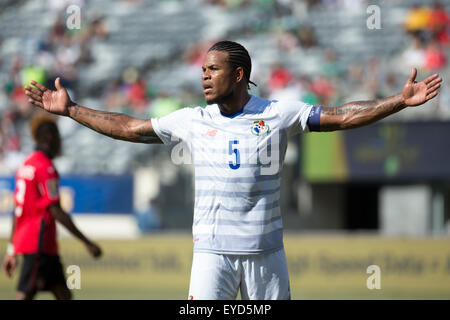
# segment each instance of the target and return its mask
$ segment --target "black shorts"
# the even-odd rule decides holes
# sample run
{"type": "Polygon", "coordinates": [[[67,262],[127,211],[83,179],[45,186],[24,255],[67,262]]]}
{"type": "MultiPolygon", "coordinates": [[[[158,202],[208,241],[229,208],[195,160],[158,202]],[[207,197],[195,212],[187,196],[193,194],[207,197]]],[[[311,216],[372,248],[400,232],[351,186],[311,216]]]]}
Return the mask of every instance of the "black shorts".
{"type": "Polygon", "coordinates": [[[18,291],[23,292],[29,295],[33,295],[38,291],[48,291],[56,284],[61,284],[67,287],[62,264],[61,264],[59,255],[37,254],[23,254],[22,266],[18,286],[18,291]]]}

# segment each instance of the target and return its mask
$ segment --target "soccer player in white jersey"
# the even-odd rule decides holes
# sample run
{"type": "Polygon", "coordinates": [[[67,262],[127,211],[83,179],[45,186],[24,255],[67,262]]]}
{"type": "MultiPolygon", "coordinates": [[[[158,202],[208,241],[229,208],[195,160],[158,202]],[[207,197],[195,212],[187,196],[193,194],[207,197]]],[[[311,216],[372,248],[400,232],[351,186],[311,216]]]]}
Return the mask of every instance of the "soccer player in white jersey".
{"type": "Polygon", "coordinates": [[[240,289],[242,299],[290,299],[289,281],[282,236],[282,224],[280,212],[280,175],[288,138],[300,132],[342,130],[360,127],[374,122],[410,106],[418,106],[435,97],[442,80],[436,73],[419,82],[415,81],[417,72],[414,68],[401,93],[384,99],[352,102],[337,107],[313,106],[297,101],[269,101],[249,94],[251,59],[246,49],[238,43],[222,40],[211,47],[203,62],[201,79],[207,104],[205,108],[184,108],[158,119],[138,119],[123,114],[98,111],[79,105],[71,100],[66,91],[60,84],[59,77],[55,81],[55,92],[34,81],[24,89],[31,103],[52,113],[70,117],[80,123],[100,133],[114,138],[133,142],[174,144],[183,141],[189,146],[195,168],[195,201],[193,231],[194,252],[189,293],[189,299],[235,299],[240,289]]]}

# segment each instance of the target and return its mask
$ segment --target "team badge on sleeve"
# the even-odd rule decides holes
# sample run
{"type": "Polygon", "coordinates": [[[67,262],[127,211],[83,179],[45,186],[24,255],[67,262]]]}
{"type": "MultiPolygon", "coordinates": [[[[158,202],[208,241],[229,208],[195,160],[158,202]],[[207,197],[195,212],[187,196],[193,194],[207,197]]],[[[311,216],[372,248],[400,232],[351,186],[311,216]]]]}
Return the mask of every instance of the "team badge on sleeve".
{"type": "Polygon", "coordinates": [[[59,197],[58,179],[50,179],[46,181],[46,186],[49,198],[51,199],[55,199],[59,197]]]}
{"type": "Polygon", "coordinates": [[[264,120],[254,120],[251,129],[252,134],[253,134],[257,136],[260,136],[271,131],[270,130],[268,123],[267,125],[264,120]]]}

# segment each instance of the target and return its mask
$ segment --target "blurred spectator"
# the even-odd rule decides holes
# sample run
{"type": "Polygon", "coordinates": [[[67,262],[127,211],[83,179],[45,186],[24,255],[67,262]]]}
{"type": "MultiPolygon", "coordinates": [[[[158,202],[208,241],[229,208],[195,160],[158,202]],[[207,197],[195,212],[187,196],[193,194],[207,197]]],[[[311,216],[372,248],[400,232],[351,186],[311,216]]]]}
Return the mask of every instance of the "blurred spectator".
{"type": "Polygon", "coordinates": [[[35,108],[32,107],[30,103],[28,103],[28,99],[25,94],[23,90],[22,86],[16,86],[12,92],[11,95],[11,100],[13,109],[17,112],[18,120],[22,119],[21,118],[25,119],[29,118],[32,113],[34,112],[35,108]]]}
{"type": "Polygon", "coordinates": [[[378,94],[375,98],[379,98],[391,96],[399,92],[400,89],[403,84],[400,84],[397,80],[397,79],[396,75],[392,72],[387,72],[383,82],[381,82],[379,86],[378,94]]]}
{"type": "Polygon", "coordinates": [[[429,17],[427,28],[431,30],[433,32],[437,33],[445,29],[450,21],[450,18],[444,7],[439,2],[435,2],[431,10],[430,15],[430,19],[429,17]]]}
{"type": "Polygon", "coordinates": [[[41,68],[47,72],[52,69],[53,66],[55,62],[55,57],[53,53],[50,49],[45,42],[40,42],[38,51],[34,59],[34,63],[33,63],[36,67],[41,68]]]}
{"type": "Polygon", "coordinates": [[[291,80],[292,80],[293,76],[290,70],[280,63],[277,63],[273,65],[271,73],[269,77],[268,86],[268,87],[270,91],[275,91],[286,87],[291,80]]]}
{"type": "Polygon", "coordinates": [[[425,50],[424,55],[424,70],[432,72],[442,70],[446,65],[447,59],[438,41],[433,39],[429,43],[425,50]]]}
{"type": "Polygon", "coordinates": [[[106,25],[103,17],[98,16],[93,18],[86,28],[82,28],[81,32],[78,36],[76,41],[79,43],[79,47],[80,53],[76,64],[88,64],[94,62],[94,59],[91,52],[91,48],[94,43],[105,41],[109,36],[109,31],[106,25]]]}
{"type": "Polygon", "coordinates": [[[56,59],[62,64],[66,66],[71,65],[75,65],[80,57],[81,53],[80,47],[78,43],[73,42],[71,37],[69,34],[65,34],[62,38],[60,43],[56,49],[56,59]]]}
{"type": "Polygon", "coordinates": [[[306,103],[313,105],[318,105],[320,104],[320,100],[318,96],[311,90],[311,81],[307,76],[301,75],[298,79],[300,87],[304,90],[304,91],[301,96],[300,100],[306,103]]]}
{"type": "Polygon", "coordinates": [[[103,103],[110,111],[115,112],[120,112],[127,113],[131,112],[127,108],[127,98],[122,88],[122,83],[120,79],[116,79],[111,83],[108,86],[103,96],[103,103]]]}
{"type": "Polygon", "coordinates": [[[293,33],[289,31],[285,31],[287,32],[282,32],[278,35],[277,39],[278,43],[278,47],[283,51],[289,52],[290,51],[298,47],[299,46],[299,42],[297,36],[293,33]]]}
{"type": "Polygon", "coordinates": [[[379,94],[379,87],[382,81],[382,72],[380,62],[377,58],[371,57],[367,63],[367,69],[365,75],[364,85],[368,94],[368,99],[375,99],[379,94]]]}
{"type": "Polygon", "coordinates": [[[21,86],[28,85],[32,79],[33,80],[38,81],[42,83],[46,83],[47,79],[46,72],[44,69],[37,66],[28,66],[22,69],[22,77],[21,86]]]}
{"type": "Polygon", "coordinates": [[[302,47],[306,49],[316,47],[318,44],[314,31],[312,27],[308,25],[306,25],[298,28],[297,32],[297,36],[300,43],[302,47]]]}
{"type": "Polygon", "coordinates": [[[434,38],[441,44],[446,45],[450,45],[450,16],[445,9],[439,2],[435,2],[431,11],[430,18],[428,23],[428,27],[432,33],[434,38]]]}
{"type": "Polygon", "coordinates": [[[308,90],[309,84],[305,85],[305,84],[300,77],[294,77],[286,87],[273,91],[269,96],[269,100],[278,100],[297,101],[301,100],[308,90]]]}
{"type": "Polygon", "coordinates": [[[319,100],[319,104],[324,106],[328,106],[332,105],[336,97],[337,92],[335,87],[330,80],[326,78],[321,76],[316,76],[313,80],[310,88],[312,93],[313,93],[317,96],[319,100]]]}
{"type": "Polygon", "coordinates": [[[336,52],[335,51],[331,49],[326,49],[324,55],[324,61],[322,64],[322,75],[329,78],[336,78],[340,76],[342,72],[342,68],[338,61],[337,60],[336,52]]]}
{"type": "Polygon", "coordinates": [[[364,85],[364,69],[360,63],[354,63],[348,68],[347,78],[345,82],[342,86],[343,90],[343,94],[346,98],[346,100],[350,101],[367,100],[369,93],[364,85]]]}
{"type": "Polygon", "coordinates": [[[435,34],[434,38],[441,44],[444,46],[449,47],[450,45],[450,26],[447,27],[447,28],[435,34]]]}
{"type": "Polygon", "coordinates": [[[123,78],[123,87],[129,106],[132,110],[133,114],[139,115],[140,114],[145,114],[148,103],[146,93],[146,83],[141,77],[139,73],[136,69],[132,68],[127,68],[123,73],[122,80],[123,78]]]}
{"type": "Polygon", "coordinates": [[[92,20],[89,30],[90,32],[90,37],[97,41],[102,41],[106,40],[109,35],[109,32],[105,23],[105,21],[103,17],[97,17],[92,20]]]}
{"type": "Polygon", "coordinates": [[[419,34],[424,31],[428,29],[430,19],[431,15],[430,9],[423,5],[414,4],[410,9],[405,18],[404,25],[406,32],[414,34],[419,34]]]}
{"type": "Polygon", "coordinates": [[[144,80],[143,79],[139,77],[135,82],[131,84],[128,93],[129,100],[131,105],[133,109],[141,111],[145,109],[147,106],[146,88],[146,84],[144,80]]]}
{"type": "MultiPolygon", "coordinates": [[[[334,13],[352,10],[364,10],[363,6],[371,2],[366,0],[212,0],[194,1],[191,5],[205,8],[207,4],[215,6],[214,12],[222,12],[226,21],[231,21],[236,13],[241,14],[254,13],[254,15],[225,25],[219,32],[182,43],[176,43],[175,55],[165,56],[128,70],[122,76],[119,71],[112,73],[110,79],[96,78],[99,73],[88,71],[99,65],[113,65],[127,59],[118,59],[115,50],[136,41],[136,46],[142,39],[138,35],[125,33],[137,32],[130,26],[120,26],[140,10],[153,10],[164,2],[153,1],[150,5],[141,0],[121,0],[118,8],[129,10],[109,16],[107,11],[88,19],[83,8],[81,30],[68,30],[65,22],[67,6],[73,4],[84,7],[84,0],[49,0],[49,24],[43,25],[39,38],[29,34],[19,40],[25,42],[29,39],[38,44],[23,50],[22,42],[16,46],[20,49],[13,52],[10,38],[4,39],[2,48],[0,40],[0,85],[0,109],[2,113],[1,146],[13,150],[22,147],[20,142],[20,126],[29,116],[31,108],[24,98],[20,87],[31,79],[44,83],[51,87],[56,76],[61,76],[64,85],[86,97],[99,88],[105,88],[102,99],[104,106],[113,111],[145,116],[162,116],[183,106],[196,106],[206,104],[198,86],[202,62],[207,51],[213,43],[224,38],[248,42],[250,51],[255,58],[252,74],[258,81],[258,88],[251,88],[264,97],[274,99],[297,99],[313,104],[332,104],[345,96],[345,101],[370,99],[395,94],[403,82],[403,77],[414,67],[422,74],[433,72],[449,74],[448,47],[450,43],[450,22],[449,13],[442,4],[446,5],[448,1],[429,1],[430,5],[410,5],[404,21],[404,28],[398,37],[404,39],[410,36],[408,42],[396,41],[394,46],[387,42],[385,51],[378,58],[387,52],[395,54],[396,60],[390,58],[393,68],[386,73],[380,67],[386,64],[374,59],[364,62],[368,54],[374,54],[369,46],[378,39],[367,37],[368,42],[351,48],[339,48],[337,43],[329,43],[331,49],[325,48],[321,43],[329,29],[328,22],[317,20],[316,11],[321,10],[320,18],[326,17],[325,13],[334,19],[341,19],[340,15],[334,13]],[[153,92],[149,82],[156,72],[155,79],[160,79],[166,70],[174,71],[171,76],[180,77],[167,92],[153,92]],[[79,76],[88,76],[92,84],[88,91],[80,85],[79,76]],[[352,60],[345,54],[347,50],[363,53],[352,60]],[[124,34],[124,42],[116,37],[116,32],[124,34]],[[267,30],[276,30],[274,38],[267,30]],[[306,74],[297,75],[299,69],[306,74]]],[[[361,31],[359,27],[345,24],[349,31],[361,31]]],[[[398,32],[398,27],[387,24],[384,28],[398,32]]],[[[174,0],[171,5],[181,7],[186,3],[174,0]]],[[[208,34],[205,30],[212,27],[207,21],[201,34],[208,34]]],[[[441,104],[445,104],[446,91],[443,87],[441,104]]],[[[116,70],[123,70],[129,65],[119,65],[116,70]]],[[[212,20],[212,24],[219,25],[221,21],[212,20]]],[[[22,8],[22,2],[18,2],[17,7],[22,8]]],[[[398,2],[392,2],[394,8],[398,2]]]]}
{"type": "Polygon", "coordinates": [[[196,67],[201,67],[205,56],[206,56],[208,50],[211,46],[212,44],[209,40],[208,42],[202,43],[196,43],[190,46],[185,52],[183,56],[183,59],[188,65],[196,67]]]}
{"type": "MultiPolygon", "coordinates": [[[[419,36],[415,35],[411,39],[410,43],[400,55],[398,60],[401,69],[410,70],[414,67],[418,69],[419,71],[424,67],[425,63],[425,50],[422,44],[422,41],[419,36]]],[[[409,71],[404,71],[407,72],[409,71]]]]}
{"type": "Polygon", "coordinates": [[[293,0],[276,0],[274,3],[274,9],[276,12],[277,17],[287,16],[291,16],[293,13],[293,0]]]}
{"type": "Polygon", "coordinates": [[[317,8],[321,4],[321,0],[306,0],[307,5],[308,9],[309,10],[313,10],[317,8]]]}
{"type": "Polygon", "coordinates": [[[51,28],[47,37],[48,43],[51,47],[58,45],[66,33],[66,28],[64,20],[62,16],[58,16],[55,22],[51,28]]]}
{"type": "Polygon", "coordinates": [[[16,152],[20,151],[20,136],[18,132],[14,122],[16,121],[17,116],[15,112],[11,109],[6,109],[1,115],[1,119],[0,142],[1,142],[0,146],[1,154],[4,154],[8,152],[16,152]]]}

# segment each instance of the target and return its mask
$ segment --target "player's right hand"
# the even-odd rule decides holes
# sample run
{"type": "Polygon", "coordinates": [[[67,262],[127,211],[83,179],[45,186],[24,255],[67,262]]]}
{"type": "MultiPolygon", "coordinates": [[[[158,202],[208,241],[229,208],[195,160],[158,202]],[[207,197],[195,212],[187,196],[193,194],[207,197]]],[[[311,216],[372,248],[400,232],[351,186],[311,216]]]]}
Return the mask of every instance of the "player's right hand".
{"type": "Polygon", "coordinates": [[[96,244],[92,242],[88,243],[87,242],[86,246],[90,254],[95,258],[99,258],[102,254],[102,252],[99,246],[96,244]]]}
{"type": "Polygon", "coordinates": [[[2,265],[2,269],[8,277],[11,277],[15,270],[17,265],[17,257],[13,255],[7,255],[9,254],[5,255],[2,265]]]}
{"type": "Polygon", "coordinates": [[[60,81],[59,76],[55,81],[55,85],[56,91],[50,90],[43,85],[33,80],[29,82],[35,87],[25,86],[25,94],[29,97],[28,101],[33,104],[51,113],[67,116],[69,115],[69,107],[74,104],[71,100],[65,88],[61,86],[60,81]]]}

